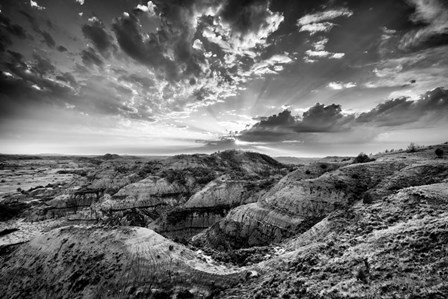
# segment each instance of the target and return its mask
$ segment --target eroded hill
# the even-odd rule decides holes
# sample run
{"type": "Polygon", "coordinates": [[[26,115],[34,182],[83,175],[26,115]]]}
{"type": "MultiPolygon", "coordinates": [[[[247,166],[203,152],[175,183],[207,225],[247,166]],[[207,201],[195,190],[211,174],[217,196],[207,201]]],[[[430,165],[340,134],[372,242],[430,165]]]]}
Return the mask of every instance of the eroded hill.
{"type": "Polygon", "coordinates": [[[297,165],[284,165],[265,155],[235,151],[227,151],[209,155],[181,155],[157,161],[111,155],[89,158],[69,157],[54,159],[2,159],[2,171],[8,183],[15,184],[23,178],[23,189],[3,188],[1,204],[5,211],[2,215],[0,242],[2,262],[0,292],[12,298],[60,297],[71,298],[187,298],[192,297],[257,298],[445,298],[448,294],[448,249],[445,244],[448,240],[448,159],[434,155],[435,147],[448,153],[448,145],[444,144],[407,152],[403,151],[376,155],[373,161],[355,164],[353,159],[325,159],[297,165]],[[39,186],[33,185],[33,176],[46,183],[39,186]]]}

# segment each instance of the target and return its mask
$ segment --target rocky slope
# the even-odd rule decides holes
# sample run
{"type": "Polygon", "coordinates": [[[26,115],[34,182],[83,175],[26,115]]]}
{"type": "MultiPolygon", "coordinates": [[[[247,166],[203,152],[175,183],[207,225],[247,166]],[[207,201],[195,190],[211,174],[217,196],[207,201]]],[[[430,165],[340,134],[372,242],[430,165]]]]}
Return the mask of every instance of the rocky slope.
{"type": "Polygon", "coordinates": [[[28,243],[23,245],[11,254],[2,257],[2,269],[0,275],[0,293],[11,298],[120,298],[129,296],[143,298],[151,294],[166,296],[173,294],[202,295],[207,296],[217,289],[231,285],[246,276],[242,269],[234,270],[207,261],[205,257],[167,239],[149,229],[125,227],[117,228],[74,226],[69,226],[56,229],[35,238],[28,243]]]}
{"type": "MultiPolygon", "coordinates": [[[[230,209],[241,204],[254,201],[273,184],[288,172],[290,168],[265,155],[235,151],[226,151],[210,155],[182,155],[160,160],[147,160],[140,158],[111,155],[89,158],[66,158],[49,162],[54,168],[53,172],[67,178],[68,182],[61,184],[35,187],[15,193],[5,193],[8,209],[30,221],[58,219],[63,222],[102,223],[112,225],[126,225],[150,227],[170,238],[186,240],[223,218],[230,209]],[[240,193],[234,199],[235,192],[240,193]],[[213,202],[219,197],[219,202],[213,202]]],[[[34,171],[42,171],[36,165],[45,165],[42,159],[20,158],[12,157],[10,161],[6,159],[3,163],[6,172],[16,172],[17,180],[22,176],[22,167],[29,168],[31,164],[34,171]]]]}
{"type": "Polygon", "coordinates": [[[76,167],[67,169],[75,179],[51,190],[50,187],[31,189],[19,194],[8,193],[1,204],[7,208],[8,221],[0,222],[0,294],[13,298],[328,298],[446,298],[448,294],[448,208],[448,158],[434,156],[435,147],[448,153],[448,143],[409,152],[382,153],[374,156],[375,160],[367,163],[352,163],[354,159],[334,158],[288,167],[262,155],[232,151],[206,155],[176,156],[160,161],[150,161],[112,156],[92,158],[81,163],[83,171],[79,173],[76,167]],[[54,215],[49,211],[62,211],[54,215]]]}
{"type": "Polygon", "coordinates": [[[305,233],[295,237],[283,244],[287,253],[259,265],[255,268],[262,273],[260,277],[226,291],[219,298],[407,298],[445,298],[448,294],[448,249],[446,245],[448,238],[448,183],[442,183],[406,188],[377,202],[367,205],[359,202],[349,208],[333,212],[305,233]]]}
{"type": "Polygon", "coordinates": [[[412,154],[413,159],[399,159],[347,165],[333,171],[329,171],[317,177],[309,179],[301,168],[289,174],[280,181],[268,192],[255,203],[235,208],[222,220],[214,225],[204,233],[194,239],[198,242],[217,248],[222,248],[224,243],[228,247],[237,248],[264,245],[274,243],[308,229],[314,224],[334,210],[350,206],[356,201],[363,199],[367,201],[373,201],[378,200],[404,187],[440,182],[448,176],[448,164],[447,160],[435,159],[428,160],[412,154]]]}

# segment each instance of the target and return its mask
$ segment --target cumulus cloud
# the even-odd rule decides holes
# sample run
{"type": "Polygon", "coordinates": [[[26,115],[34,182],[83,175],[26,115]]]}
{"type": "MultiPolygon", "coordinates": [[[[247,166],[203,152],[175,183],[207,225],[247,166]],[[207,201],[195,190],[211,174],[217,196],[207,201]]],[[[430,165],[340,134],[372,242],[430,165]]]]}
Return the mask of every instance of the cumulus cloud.
{"type": "Polygon", "coordinates": [[[407,98],[403,97],[396,99],[392,99],[380,104],[369,112],[363,113],[357,118],[357,123],[366,123],[377,126],[398,126],[411,123],[415,123],[421,120],[425,120],[425,125],[432,122],[442,119],[446,119],[448,108],[448,89],[437,88],[422,95],[419,100],[413,101],[407,98]]]}
{"type": "Polygon", "coordinates": [[[138,4],[136,8],[136,10],[139,10],[146,13],[150,16],[155,16],[156,14],[155,10],[156,6],[152,1],[148,1],[147,4],[147,5],[138,4]]]}
{"type": "Polygon", "coordinates": [[[261,120],[250,128],[241,132],[238,137],[238,139],[246,141],[254,142],[259,141],[277,141],[286,140],[293,135],[294,135],[293,128],[296,122],[296,120],[289,110],[283,110],[285,111],[278,113],[280,114],[270,116],[261,120]]]}
{"type": "Polygon", "coordinates": [[[345,138],[350,138],[349,135],[361,128],[370,134],[370,138],[373,138],[382,132],[385,127],[399,127],[404,126],[425,127],[434,123],[448,120],[448,89],[437,88],[422,95],[418,100],[414,101],[404,97],[385,101],[369,111],[358,115],[353,113],[344,113],[340,105],[333,104],[329,105],[317,104],[306,111],[301,115],[293,116],[289,110],[285,110],[279,114],[264,118],[249,128],[240,132],[237,138],[241,140],[252,142],[272,142],[298,140],[302,140],[319,133],[325,133],[344,134],[345,138]]]}
{"type": "Polygon", "coordinates": [[[155,35],[145,36],[140,29],[140,24],[138,19],[135,15],[123,16],[116,19],[113,24],[113,30],[115,33],[118,43],[123,51],[132,58],[143,64],[153,68],[157,71],[161,71],[170,80],[178,80],[181,71],[178,67],[174,60],[164,54],[166,53],[166,44],[159,39],[159,36],[155,35]]]}
{"type": "Polygon", "coordinates": [[[259,75],[270,74],[275,74],[283,70],[283,65],[291,63],[293,61],[288,55],[282,54],[277,54],[269,58],[254,65],[252,69],[254,73],[259,75]]]}
{"type": "Polygon", "coordinates": [[[181,3],[174,1],[151,1],[146,5],[140,4],[132,11],[114,20],[112,28],[120,49],[129,57],[148,68],[151,79],[158,88],[151,96],[151,101],[166,103],[159,105],[168,107],[176,112],[181,109],[186,112],[219,102],[227,97],[237,95],[246,83],[250,79],[281,72],[285,66],[294,61],[288,53],[262,55],[269,46],[269,36],[276,31],[283,20],[282,14],[270,10],[268,0],[234,1],[219,2],[206,0],[181,3]],[[158,27],[156,31],[146,32],[141,25],[147,21],[142,13],[156,13],[158,27]]]}
{"type": "Polygon", "coordinates": [[[408,3],[415,7],[415,13],[409,19],[415,23],[426,24],[421,28],[413,30],[405,34],[400,41],[399,47],[404,50],[424,48],[448,44],[448,8],[445,2],[437,0],[407,0],[408,3]]]}
{"type": "MultiPolygon", "coordinates": [[[[297,25],[300,32],[308,32],[312,36],[318,33],[328,33],[336,24],[330,21],[340,17],[349,17],[353,15],[353,11],[346,8],[340,8],[338,9],[331,9],[306,15],[297,20],[297,25]]],[[[328,41],[328,38],[319,37],[312,45],[314,49],[307,50],[303,59],[307,63],[313,63],[317,61],[316,58],[320,58],[341,59],[346,54],[342,53],[333,53],[325,50],[325,46],[328,41]]]]}
{"type": "Polygon", "coordinates": [[[334,53],[323,50],[318,51],[312,50],[308,50],[304,53],[310,57],[330,58],[333,59],[341,59],[346,54],[342,53],[334,53]]]}
{"type": "Polygon", "coordinates": [[[274,141],[293,140],[298,138],[301,134],[306,133],[338,132],[349,130],[349,123],[355,118],[351,115],[347,116],[342,113],[341,106],[333,104],[327,106],[318,103],[306,111],[300,116],[293,116],[289,110],[285,110],[277,115],[274,115],[264,119],[254,125],[250,128],[241,132],[238,138],[245,141],[265,141],[270,142],[274,141]]]}
{"type": "Polygon", "coordinates": [[[269,1],[248,1],[244,2],[237,0],[228,0],[219,14],[225,24],[229,26],[231,30],[226,34],[230,39],[230,45],[234,48],[240,48],[243,50],[255,47],[258,44],[265,43],[268,36],[277,30],[279,25],[284,19],[283,14],[272,12],[269,8],[269,1]]]}
{"type": "Polygon", "coordinates": [[[78,87],[78,83],[74,76],[70,73],[66,72],[56,76],[55,78],[60,81],[64,82],[68,84],[72,87],[74,88],[78,87]]]}
{"type": "Polygon", "coordinates": [[[339,17],[349,17],[353,15],[352,11],[346,8],[341,8],[339,9],[332,9],[324,11],[306,15],[297,20],[297,26],[299,27],[299,31],[307,31],[312,35],[318,32],[327,32],[331,30],[335,25],[334,23],[328,22],[335,19],[339,17]]]}
{"type": "Polygon", "coordinates": [[[336,90],[340,90],[350,88],[356,87],[356,84],[352,82],[345,83],[339,82],[330,82],[328,85],[329,88],[336,90]]]}
{"type": "Polygon", "coordinates": [[[330,52],[325,50],[325,46],[328,41],[328,38],[326,38],[322,37],[313,43],[312,45],[314,49],[312,49],[305,51],[305,55],[304,60],[308,63],[312,63],[316,62],[316,58],[340,59],[345,56],[345,53],[338,53],[330,52]]]}
{"type": "Polygon", "coordinates": [[[39,5],[36,1],[30,0],[30,5],[31,7],[36,9],[39,10],[43,10],[47,8],[44,7],[39,5]]]}
{"type": "Polygon", "coordinates": [[[329,32],[335,25],[335,24],[328,22],[325,22],[321,23],[315,23],[302,25],[299,30],[300,31],[306,31],[313,35],[319,32],[329,32]]]}
{"type": "Polygon", "coordinates": [[[332,20],[342,16],[349,17],[354,14],[353,13],[352,11],[346,8],[343,8],[339,9],[332,9],[321,12],[306,15],[300,18],[297,22],[298,25],[304,25],[312,23],[319,23],[323,21],[332,20]]]}
{"type": "Polygon", "coordinates": [[[84,36],[91,41],[95,48],[100,52],[102,56],[108,58],[111,50],[115,50],[115,46],[113,42],[113,37],[107,33],[105,27],[101,21],[97,17],[93,17],[88,20],[89,22],[81,27],[84,36]]]}

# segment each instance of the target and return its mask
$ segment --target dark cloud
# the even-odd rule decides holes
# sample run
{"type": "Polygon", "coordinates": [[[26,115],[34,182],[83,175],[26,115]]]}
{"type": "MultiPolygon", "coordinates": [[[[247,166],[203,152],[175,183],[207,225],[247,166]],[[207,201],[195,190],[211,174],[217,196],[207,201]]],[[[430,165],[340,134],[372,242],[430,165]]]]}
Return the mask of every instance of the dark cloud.
{"type": "Polygon", "coordinates": [[[263,119],[259,122],[254,125],[250,128],[246,130],[242,131],[238,138],[242,140],[249,141],[277,141],[286,140],[291,137],[294,133],[294,127],[297,122],[296,118],[292,116],[291,111],[285,110],[276,115],[273,115],[263,119]]]}
{"type": "Polygon", "coordinates": [[[404,98],[392,99],[380,104],[373,109],[358,116],[354,114],[343,114],[341,106],[336,104],[328,105],[317,104],[306,111],[300,116],[294,117],[288,109],[276,115],[264,118],[250,128],[240,132],[238,138],[247,141],[255,141],[268,142],[290,140],[300,140],[310,134],[321,133],[339,133],[348,132],[355,128],[370,128],[397,127],[405,125],[410,125],[419,127],[423,127],[448,117],[448,89],[438,88],[426,93],[419,100],[415,101],[404,98]]]}
{"type": "Polygon", "coordinates": [[[0,14],[0,30],[3,31],[3,30],[15,36],[23,39],[26,38],[26,33],[25,29],[21,26],[17,24],[13,24],[9,18],[8,18],[2,14],[0,14]]]}
{"type": "Polygon", "coordinates": [[[56,79],[67,83],[74,88],[78,87],[78,84],[75,78],[71,73],[66,72],[56,76],[56,79]]]}
{"type": "Polygon", "coordinates": [[[14,24],[13,24],[9,18],[0,13],[0,52],[4,52],[7,48],[13,44],[13,40],[11,39],[11,35],[12,36],[23,39],[26,38],[26,31],[20,25],[14,24]]]}
{"type": "Polygon", "coordinates": [[[8,53],[12,56],[13,60],[13,61],[17,62],[22,63],[23,57],[24,56],[20,53],[14,51],[8,50],[8,53]]]}
{"type": "Polygon", "coordinates": [[[54,26],[51,20],[47,19],[46,23],[48,27],[49,28],[53,30],[54,30],[54,26]]]}
{"type": "Polygon", "coordinates": [[[448,6],[445,1],[439,0],[407,0],[408,3],[415,8],[414,13],[410,16],[410,20],[415,23],[420,25],[419,28],[411,30],[404,34],[399,43],[399,48],[403,50],[418,50],[445,45],[448,45],[448,6]]]}
{"type": "Polygon", "coordinates": [[[30,24],[32,28],[36,33],[40,34],[43,39],[42,42],[46,44],[49,48],[53,48],[57,45],[54,39],[51,35],[51,34],[46,31],[41,29],[38,22],[35,17],[28,13],[20,9],[19,13],[23,15],[27,19],[30,24]]]}
{"type": "Polygon", "coordinates": [[[24,109],[38,106],[43,107],[47,105],[52,106],[64,106],[74,95],[72,89],[44,76],[44,74],[49,74],[54,71],[54,67],[44,58],[36,54],[34,58],[35,62],[30,71],[28,66],[17,54],[14,62],[6,64],[6,68],[13,76],[0,75],[0,114],[2,117],[9,118],[22,114],[24,109]]]}
{"type": "Polygon", "coordinates": [[[161,34],[150,34],[149,38],[144,38],[140,28],[138,19],[134,14],[129,16],[125,16],[115,19],[112,27],[120,47],[125,53],[135,60],[145,65],[150,66],[158,71],[162,71],[167,78],[173,80],[178,79],[179,71],[178,67],[174,62],[163,55],[165,51],[164,42],[168,37],[161,34]]]}
{"type": "Polygon", "coordinates": [[[229,0],[225,2],[225,3],[220,15],[223,19],[225,21],[231,25],[233,30],[241,33],[245,34],[249,32],[257,32],[260,28],[264,26],[268,26],[267,20],[270,15],[268,10],[269,6],[269,0],[248,0],[244,1],[238,0],[229,0]]]}
{"type": "Polygon", "coordinates": [[[419,119],[420,115],[413,113],[409,113],[409,111],[413,110],[414,101],[412,101],[404,97],[403,98],[393,99],[380,104],[369,112],[363,113],[357,118],[357,122],[361,123],[374,124],[378,126],[396,126],[415,121],[419,119]]]}
{"type": "Polygon", "coordinates": [[[89,47],[88,49],[82,51],[81,53],[81,57],[84,64],[85,65],[88,67],[93,67],[91,66],[95,65],[99,67],[102,67],[104,64],[103,60],[98,56],[93,48],[89,47]]]}
{"type": "Polygon", "coordinates": [[[24,109],[52,107],[68,108],[89,114],[110,115],[119,115],[129,118],[145,119],[150,120],[152,115],[143,107],[136,109],[126,105],[124,99],[133,95],[132,91],[100,77],[91,77],[88,72],[82,74],[90,79],[79,85],[73,73],[60,73],[51,63],[48,59],[36,53],[33,54],[33,61],[31,68],[22,60],[23,56],[19,53],[10,51],[11,62],[6,64],[6,69],[12,76],[0,72],[0,115],[1,119],[17,117],[22,114],[24,109]]]}
{"type": "Polygon", "coordinates": [[[32,28],[35,32],[40,33],[41,31],[39,25],[37,21],[32,15],[27,12],[23,10],[20,10],[19,13],[23,15],[28,21],[30,24],[32,28]]]}
{"type": "Polygon", "coordinates": [[[36,72],[42,76],[45,75],[54,73],[56,69],[55,67],[48,58],[41,57],[38,53],[33,53],[33,57],[35,61],[35,63],[34,68],[36,72]]]}
{"type": "Polygon", "coordinates": [[[333,104],[326,106],[322,104],[317,103],[315,106],[311,107],[308,111],[304,112],[301,120],[295,125],[294,130],[297,132],[304,132],[308,133],[313,132],[334,132],[347,130],[350,129],[346,126],[355,118],[352,116],[346,116],[342,114],[342,109],[340,105],[333,104]]]}
{"type": "Polygon", "coordinates": [[[46,31],[42,31],[40,32],[43,38],[43,42],[50,48],[54,48],[56,44],[56,43],[51,35],[46,31]]]}
{"type": "Polygon", "coordinates": [[[283,110],[285,111],[281,112],[277,115],[270,116],[266,118],[262,118],[258,124],[254,125],[254,127],[264,127],[268,128],[272,127],[283,126],[289,127],[295,124],[296,120],[295,119],[291,114],[291,111],[287,110],[283,110]]]}
{"type": "Polygon", "coordinates": [[[362,114],[356,119],[356,122],[380,127],[385,126],[398,126],[417,122],[424,117],[430,115],[433,121],[436,121],[446,116],[448,111],[448,89],[437,88],[432,91],[428,92],[422,96],[420,100],[416,101],[412,101],[404,97],[396,99],[389,100],[379,105],[370,111],[362,114]]]}
{"type": "Polygon", "coordinates": [[[354,120],[354,116],[346,116],[342,114],[341,106],[334,104],[326,106],[318,103],[308,110],[300,117],[294,117],[289,110],[285,110],[277,115],[270,116],[261,120],[250,128],[241,132],[239,138],[248,141],[273,141],[288,140],[297,136],[301,133],[314,133],[339,132],[349,130],[350,123],[354,120]]]}
{"type": "Polygon", "coordinates": [[[57,50],[60,52],[67,52],[68,51],[66,47],[65,49],[65,47],[61,45],[57,47],[57,50]]]}
{"type": "Polygon", "coordinates": [[[83,35],[92,42],[94,46],[99,52],[104,57],[109,58],[111,50],[115,50],[115,46],[113,43],[113,37],[107,33],[104,25],[97,17],[92,17],[87,24],[83,25],[82,28],[83,35]]]}
{"type": "Polygon", "coordinates": [[[9,36],[4,34],[4,33],[0,31],[0,52],[4,52],[12,43],[12,41],[9,36]]]}
{"type": "Polygon", "coordinates": [[[74,72],[79,74],[83,74],[84,75],[90,73],[89,69],[88,69],[84,66],[77,63],[76,63],[74,68],[74,72]]]}

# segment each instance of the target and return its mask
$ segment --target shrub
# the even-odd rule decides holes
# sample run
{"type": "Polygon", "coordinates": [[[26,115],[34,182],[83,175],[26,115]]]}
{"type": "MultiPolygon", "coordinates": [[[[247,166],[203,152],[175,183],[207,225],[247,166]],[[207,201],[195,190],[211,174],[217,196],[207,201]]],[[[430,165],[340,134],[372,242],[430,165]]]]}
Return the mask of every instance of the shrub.
{"type": "Polygon", "coordinates": [[[365,272],[362,268],[361,268],[357,269],[357,270],[355,274],[356,279],[362,281],[363,283],[367,283],[368,282],[367,280],[367,276],[365,272]]]}
{"type": "Polygon", "coordinates": [[[320,168],[324,170],[328,168],[328,165],[326,164],[320,164],[320,168]]]}
{"type": "Polygon", "coordinates": [[[305,173],[305,174],[310,175],[311,174],[310,170],[306,170],[305,173]]]}
{"type": "Polygon", "coordinates": [[[414,144],[416,143],[411,142],[408,146],[406,150],[408,153],[412,153],[417,151],[418,146],[416,145],[414,144]]]}
{"type": "Polygon", "coordinates": [[[444,153],[444,151],[442,149],[438,148],[435,150],[435,154],[436,154],[438,158],[442,158],[444,153]]]}
{"type": "Polygon", "coordinates": [[[363,199],[363,203],[366,204],[371,204],[373,202],[373,198],[371,194],[366,192],[365,194],[364,192],[363,199]]]}
{"type": "Polygon", "coordinates": [[[353,162],[354,164],[357,163],[365,163],[370,162],[376,160],[374,159],[368,158],[370,157],[363,153],[361,153],[356,157],[355,158],[353,162]]]}

